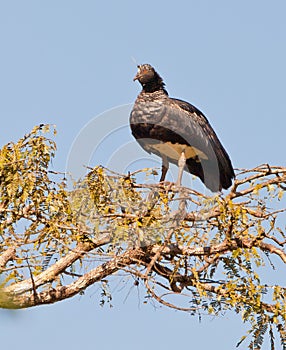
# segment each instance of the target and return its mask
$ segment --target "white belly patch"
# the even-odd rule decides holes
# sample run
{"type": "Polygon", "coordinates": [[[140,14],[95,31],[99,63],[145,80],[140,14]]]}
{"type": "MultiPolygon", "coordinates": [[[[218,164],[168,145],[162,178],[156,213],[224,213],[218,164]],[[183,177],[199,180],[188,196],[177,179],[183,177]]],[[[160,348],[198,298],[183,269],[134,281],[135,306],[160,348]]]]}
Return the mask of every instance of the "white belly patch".
{"type": "Polygon", "coordinates": [[[186,153],[185,154],[186,159],[199,157],[197,158],[206,160],[208,159],[207,155],[203,152],[192,146],[183,145],[178,143],[164,142],[166,143],[161,143],[149,145],[145,148],[147,148],[152,152],[156,151],[155,152],[155,153],[159,152],[160,154],[165,155],[169,158],[174,160],[178,160],[180,157],[182,152],[186,153]]]}

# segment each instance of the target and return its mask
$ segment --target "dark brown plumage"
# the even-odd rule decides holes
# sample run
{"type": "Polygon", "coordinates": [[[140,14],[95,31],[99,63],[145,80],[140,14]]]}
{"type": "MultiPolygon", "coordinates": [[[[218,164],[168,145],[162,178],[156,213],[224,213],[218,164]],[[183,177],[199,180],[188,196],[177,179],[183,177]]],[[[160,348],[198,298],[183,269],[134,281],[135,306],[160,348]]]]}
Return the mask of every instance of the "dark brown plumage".
{"type": "Polygon", "coordinates": [[[136,100],[130,116],[130,124],[132,133],[138,142],[147,152],[156,154],[161,157],[163,161],[162,168],[162,175],[160,181],[163,181],[168,170],[169,162],[177,164],[183,151],[186,159],[186,165],[185,170],[199,177],[204,184],[213,192],[220,191],[222,188],[227,189],[231,185],[234,174],[233,168],[229,157],[214,131],[205,116],[195,107],[187,102],[177,99],[169,97],[167,92],[164,87],[164,83],[162,79],[152,66],[148,64],[138,65],[138,72],[134,79],[139,81],[142,86],[142,90],[136,100]]]}

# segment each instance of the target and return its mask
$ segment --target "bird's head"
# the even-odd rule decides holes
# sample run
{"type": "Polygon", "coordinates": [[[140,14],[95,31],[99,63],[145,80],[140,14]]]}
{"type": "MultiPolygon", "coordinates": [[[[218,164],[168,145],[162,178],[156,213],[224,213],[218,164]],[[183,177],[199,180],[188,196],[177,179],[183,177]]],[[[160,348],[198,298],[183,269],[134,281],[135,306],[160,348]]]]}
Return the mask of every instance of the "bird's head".
{"type": "Polygon", "coordinates": [[[142,89],[153,91],[164,87],[164,84],[162,79],[160,76],[150,64],[137,65],[138,71],[136,75],[133,80],[138,80],[142,86],[144,88],[142,89]]]}

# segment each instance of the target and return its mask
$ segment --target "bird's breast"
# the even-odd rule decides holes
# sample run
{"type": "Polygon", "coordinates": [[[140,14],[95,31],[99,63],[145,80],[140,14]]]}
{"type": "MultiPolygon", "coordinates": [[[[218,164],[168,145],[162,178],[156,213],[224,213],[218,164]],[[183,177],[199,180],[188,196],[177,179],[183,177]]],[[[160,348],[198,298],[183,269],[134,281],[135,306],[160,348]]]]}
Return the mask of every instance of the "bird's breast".
{"type": "Polygon", "coordinates": [[[149,101],[151,102],[147,103],[144,101],[138,100],[135,104],[133,109],[131,113],[130,122],[132,124],[146,123],[153,124],[158,124],[162,118],[163,115],[162,115],[164,108],[163,104],[159,101],[149,101]]]}

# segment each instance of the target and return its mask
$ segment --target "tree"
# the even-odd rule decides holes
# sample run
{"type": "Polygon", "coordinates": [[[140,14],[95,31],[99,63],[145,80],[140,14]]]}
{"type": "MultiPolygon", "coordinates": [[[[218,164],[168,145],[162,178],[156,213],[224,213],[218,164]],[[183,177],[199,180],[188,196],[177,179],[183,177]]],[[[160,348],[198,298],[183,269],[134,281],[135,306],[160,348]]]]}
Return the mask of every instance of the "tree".
{"type": "MultiPolygon", "coordinates": [[[[272,349],[274,349],[274,333],[279,334],[282,346],[286,347],[286,288],[277,283],[270,284],[263,280],[265,268],[285,270],[286,254],[284,249],[286,244],[283,201],[286,179],[286,168],[265,164],[250,170],[241,170],[227,195],[219,194],[208,196],[188,188],[171,185],[138,183],[135,176],[139,173],[149,175],[153,170],[143,170],[133,174],[121,175],[99,166],[91,169],[85,178],[75,183],[74,188],[68,189],[65,174],[51,171],[49,166],[56,149],[55,143],[44,135],[52,128],[47,125],[39,125],[17,142],[5,145],[0,152],[0,264],[1,274],[0,307],[18,309],[54,303],[81,293],[90,285],[101,282],[102,288],[102,304],[111,300],[108,290],[108,280],[119,270],[134,277],[135,283],[144,286],[148,298],[168,307],[195,315],[211,314],[218,315],[232,309],[242,317],[243,322],[250,322],[250,348],[260,349],[267,331],[272,349]]],[[[239,344],[247,337],[243,336],[239,344]]]]}

